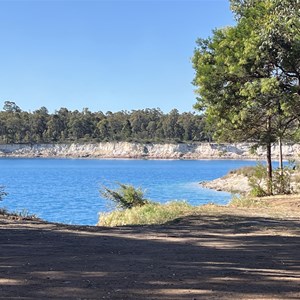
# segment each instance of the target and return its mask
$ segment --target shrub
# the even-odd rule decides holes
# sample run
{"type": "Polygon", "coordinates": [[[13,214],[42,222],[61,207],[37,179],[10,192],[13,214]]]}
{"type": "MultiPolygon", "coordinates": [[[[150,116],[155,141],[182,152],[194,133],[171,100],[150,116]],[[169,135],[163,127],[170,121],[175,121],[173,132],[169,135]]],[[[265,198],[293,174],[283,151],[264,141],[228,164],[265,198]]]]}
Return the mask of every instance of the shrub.
{"type": "MultiPolygon", "coordinates": [[[[277,195],[282,194],[292,194],[293,190],[291,183],[292,173],[294,173],[295,166],[287,166],[282,169],[277,169],[273,170],[273,176],[271,185],[272,187],[273,194],[277,195]]],[[[252,196],[259,197],[267,196],[268,194],[267,190],[268,178],[267,170],[266,166],[262,165],[263,164],[259,164],[253,168],[253,172],[249,179],[249,184],[251,188],[251,192],[250,193],[252,196]]]]}
{"type": "Polygon", "coordinates": [[[282,170],[278,169],[274,171],[273,176],[273,190],[274,194],[291,194],[293,191],[291,184],[291,174],[292,170],[290,167],[286,167],[282,170]]]}
{"type": "Polygon", "coordinates": [[[118,183],[116,184],[120,187],[115,190],[111,189],[110,189],[105,186],[102,187],[102,190],[100,190],[101,195],[105,198],[111,200],[116,203],[118,208],[126,209],[130,209],[134,207],[140,207],[150,202],[148,200],[144,198],[144,192],[141,188],[137,188],[133,187],[135,186],[118,183]]]}
{"type": "Polygon", "coordinates": [[[253,196],[258,197],[268,196],[267,195],[266,187],[267,177],[267,167],[260,163],[258,165],[253,168],[253,172],[251,176],[249,178],[249,184],[251,188],[250,194],[253,196]]]}
{"type": "Polygon", "coordinates": [[[187,203],[183,201],[174,201],[169,203],[164,204],[154,203],[148,203],[142,206],[133,207],[130,209],[121,210],[117,210],[112,212],[100,214],[99,219],[98,226],[107,226],[111,227],[114,226],[135,225],[158,224],[162,224],[193,212],[193,207],[187,203]]]}

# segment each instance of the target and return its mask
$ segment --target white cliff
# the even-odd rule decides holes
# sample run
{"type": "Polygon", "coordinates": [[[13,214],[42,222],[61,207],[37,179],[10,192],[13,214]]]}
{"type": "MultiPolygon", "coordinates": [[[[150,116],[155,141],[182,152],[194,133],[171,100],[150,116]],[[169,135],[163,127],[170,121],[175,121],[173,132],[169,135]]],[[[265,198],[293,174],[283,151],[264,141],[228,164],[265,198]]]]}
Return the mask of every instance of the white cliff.
{"type": "MultiPolygon", "coordinates": [[[[145,144],[124,142],[105,142],[107,143],[79,144],[75,143],[69,144],[37,144],[33,145],[27,144],[5,144],[0,145],[0,157],[72,157],[77,158],[81,157],[100,158],[137,158],[160,159],[248,159],[265,158],[265,150],[259,147],[254,154],[251,149],[252,143],[225,144],[207,143],[173,144],[169,143],[167,144],[149,143],[145,144]]],[[[285,159],[292,158],[298,158],[300,153],[300,144],[287,144],[283,146],[283,154],[285,159]]],[[[278,148],[275,144],[272,150],[274,159],[278,157],[278,148]]]]}

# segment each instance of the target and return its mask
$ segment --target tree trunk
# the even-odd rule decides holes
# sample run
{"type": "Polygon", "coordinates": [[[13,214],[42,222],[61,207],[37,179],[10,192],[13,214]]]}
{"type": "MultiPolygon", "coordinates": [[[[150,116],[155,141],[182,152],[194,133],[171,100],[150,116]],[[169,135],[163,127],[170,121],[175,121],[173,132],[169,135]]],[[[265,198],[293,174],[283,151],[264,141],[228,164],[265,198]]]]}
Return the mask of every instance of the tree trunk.
{"type": "Polygon", "coordinates": [[[278,143],[279,147],[279,164],[280,174],[283,175],[283,161],[282,146],[282,139],[280,135],[278,143]]]}
{"type": "Polygon", "coordinates": [[[266,142],[267,143],[266,148],[267,146],[267,191],[268,195],[272,195],[273,193],[272,166],[272,162],[271,143],[271,139],[272,141],[271,132],[271,116],[268,116],[267,124],[267,128],[268,134],[266,142]]]}
{"type": "Polygon", "coordinates": [[[267,147],[267,191],[268,195],[272,195],[273,194],[272,183],[272,166],[271,149],[271,142],[268,142],[267,147]]]}

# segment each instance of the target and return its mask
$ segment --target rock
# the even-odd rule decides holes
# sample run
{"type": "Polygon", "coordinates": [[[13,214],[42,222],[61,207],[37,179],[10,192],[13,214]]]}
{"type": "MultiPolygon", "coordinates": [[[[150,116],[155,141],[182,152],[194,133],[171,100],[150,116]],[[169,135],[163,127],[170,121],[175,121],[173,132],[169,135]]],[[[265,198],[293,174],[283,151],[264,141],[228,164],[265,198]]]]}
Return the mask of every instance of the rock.
{"type": "Polygon", "coordinates": [[[243,175],[231,174],[220,178],[218,178],[214,180],[201,183],[201,186],[219,191],[224,191],[232,193],[241,194],[245,194],[249,193],[251,189],[248,182],[248,178],[243,175]]]}

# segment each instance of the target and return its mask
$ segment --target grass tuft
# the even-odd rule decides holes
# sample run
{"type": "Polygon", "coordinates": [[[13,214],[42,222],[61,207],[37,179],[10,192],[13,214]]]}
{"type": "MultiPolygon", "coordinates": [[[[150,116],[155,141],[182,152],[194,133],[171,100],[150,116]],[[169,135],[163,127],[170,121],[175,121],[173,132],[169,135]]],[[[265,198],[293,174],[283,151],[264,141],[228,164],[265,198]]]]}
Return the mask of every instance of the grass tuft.
{"type": "Polygon", "coordinates": [[[34,214],[31,214],[27,209],[23,209],[20,211],[12,211],[14,212],[9,211],[5,208],[0,208],[0,215],[10,217],[10,218],[25,219],[39,220],[38,216],[34,214]]]}
{"type": "Polygon", "coordinates": [[[234,174],[238,175],[242,175],[248,177],[248,178],[252,177],[255,173],[255,166],[244,166],[246,167],[242,167],[237,169],[230,170],[227,176],[234,175],[234,174]]]}
{"type": "Polygon", "coordinates": [[[106,213],[100,213],[99,219],[98,226],[106,226],[111,227],[115,226],[136,225],[158,224],[162,224],[173,220],[177,218],[185,216],[194,212],[194,207],[187,203],[183,201],[175,201],[164,204],[154,203],[150,203],[140,207],[134,207],[130,209],[121,210],[117,210],[112,212],[106,213]]]}

